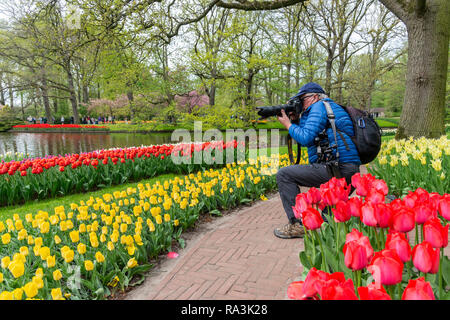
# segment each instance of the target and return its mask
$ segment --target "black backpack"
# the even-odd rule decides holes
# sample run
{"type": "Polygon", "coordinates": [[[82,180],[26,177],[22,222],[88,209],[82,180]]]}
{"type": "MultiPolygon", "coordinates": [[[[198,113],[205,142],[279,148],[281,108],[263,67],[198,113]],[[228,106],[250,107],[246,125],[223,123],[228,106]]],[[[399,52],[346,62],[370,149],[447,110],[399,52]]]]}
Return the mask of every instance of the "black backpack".
{"type": "MultiPolygon", "coordinates": [[[[351,139],[356,147],[362,164],[367,164],[374,160],[378,154],[381,148],[381,129],[377,123],[370,114],[366,111],[351,107],[340,106],[346,111],[353,123],[354,135],[351,139]]],[[[335,123],[335,117],[329,102],[323,101],[326,108],[328,117],[336,140],[336,130],[340,135],[340,131],[336,129],[335,123]]],[[[348,148],[345,138],[341,135],[341,137],[348,148]]]]}

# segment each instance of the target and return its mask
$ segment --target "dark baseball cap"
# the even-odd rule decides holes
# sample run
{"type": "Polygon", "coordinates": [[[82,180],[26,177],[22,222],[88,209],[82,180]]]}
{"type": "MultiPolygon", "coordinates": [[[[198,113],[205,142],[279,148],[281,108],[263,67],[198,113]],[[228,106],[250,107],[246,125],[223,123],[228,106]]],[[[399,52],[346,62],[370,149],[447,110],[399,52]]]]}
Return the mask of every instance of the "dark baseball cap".
{"type": "Polygon", "coordinates": [[[301,87],[298,93],[289,99],[289,100],[300,97],[301,96],[304,94],[309,93],[320,93],[325,94],[325,92],[322,87],[318,84],[314,82],[309,82],[301,87]]]}

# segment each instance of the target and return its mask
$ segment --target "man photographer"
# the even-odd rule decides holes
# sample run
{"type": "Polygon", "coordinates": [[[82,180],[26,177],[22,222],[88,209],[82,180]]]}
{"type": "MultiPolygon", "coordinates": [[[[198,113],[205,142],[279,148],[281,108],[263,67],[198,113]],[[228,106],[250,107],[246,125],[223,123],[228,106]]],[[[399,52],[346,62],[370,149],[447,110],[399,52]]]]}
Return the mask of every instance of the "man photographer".
{"type": "Polygon", "coordinates": [[[274,230],[275,236],[285,239],[303,237],[304,231],[301,221],[295,218],[292,207],[295,203],[296,197],[299,192],[299,186],[310,187],[318,187],[332,178],[333,174],[330,170],[330,160],[336,160],[336,149],[335,136],[331,127],[324,101],[328,102],[334,114],[337,133],[336,137],[337,143],[338,161],[338,174],[346,179],[347,183],[351,184],[351,177],[358,172],[361,162],[356,148],[350,137],[354,135],[353,125],[349,115],[341,107],[326,96],[322,87],[314,82],[310,82],[301,87],[298,93],[289,100],[299,99],[302,106],[302,110],[298,124],[295,124],[299,116],[292,113],[289,114],[291,120],[283,109],[277,119],[289,131],[289,135],[301,145],[307,147],[310,165],[293,165],[281,168],[277,174],[277,182],[280,195],[289,223],[284,226],[274,230]],[[329,146],[325,157],[319,152],[324,149],[318,148],[320,142],[320,147],[329,146]]]}

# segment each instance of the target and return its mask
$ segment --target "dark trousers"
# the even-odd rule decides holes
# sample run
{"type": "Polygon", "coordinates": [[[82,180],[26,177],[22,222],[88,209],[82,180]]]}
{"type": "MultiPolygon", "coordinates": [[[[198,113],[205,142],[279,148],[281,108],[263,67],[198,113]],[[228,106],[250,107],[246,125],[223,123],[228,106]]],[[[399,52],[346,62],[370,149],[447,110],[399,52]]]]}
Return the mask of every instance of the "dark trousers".
{"type": "MultiPolygon", "coordinates": [[[[300,191],[299,186],[310,187],[314,187],[319,188],[321,184],[325,183],[333,177],[328,172],[325,164],[315,164],[303,165],[293,165],[281,168],[277,174],[277,180],[278,188],[284,209],[290,222],[293,223],[298,221],[295,216],[291,206],[295,206],[295,200],[297,195],[300,191]]],[[[341,174],[346,180],[347,184],[351,185],[351,178],[355,173],[359,172],[359,165],[348,163],[340,163],[339,167],[341,174]]]]}

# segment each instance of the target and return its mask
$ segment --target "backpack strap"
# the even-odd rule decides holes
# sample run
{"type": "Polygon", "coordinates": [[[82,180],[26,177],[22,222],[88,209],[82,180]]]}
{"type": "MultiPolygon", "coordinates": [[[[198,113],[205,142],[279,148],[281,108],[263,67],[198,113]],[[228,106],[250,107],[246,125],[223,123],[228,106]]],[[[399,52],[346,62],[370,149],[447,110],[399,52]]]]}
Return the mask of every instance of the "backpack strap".
{"type": "Polygon", "coordinates": [[[324,103],[326,110],[328,119],[332,128],[336,145],[336,158],[339,162],[339,154],[337,142],[337,137],[336,133],[337,131],[335,121],[335,116],[330,105],[328,101],[322,100],[323,104],[324,103]]]}

